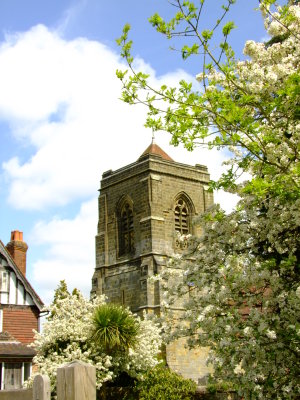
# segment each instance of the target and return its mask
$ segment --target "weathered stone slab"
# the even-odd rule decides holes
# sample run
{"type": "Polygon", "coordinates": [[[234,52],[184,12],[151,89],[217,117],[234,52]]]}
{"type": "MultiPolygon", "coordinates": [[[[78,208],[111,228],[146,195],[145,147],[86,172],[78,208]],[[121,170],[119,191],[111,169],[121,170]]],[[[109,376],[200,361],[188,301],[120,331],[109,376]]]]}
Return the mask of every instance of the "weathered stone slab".
{"type": "Polygon", "coordinates": [[[48,376],[46,375],[36,375],[33,382],[33,400],[50,400],[51,392],[50,380],[48,376]]]}
{"type": "Polygon", "coordinates": [[[95,367],[80,361],[75,361],[57,369],[57,400],[96,400],[96,371],[95,367]]]}

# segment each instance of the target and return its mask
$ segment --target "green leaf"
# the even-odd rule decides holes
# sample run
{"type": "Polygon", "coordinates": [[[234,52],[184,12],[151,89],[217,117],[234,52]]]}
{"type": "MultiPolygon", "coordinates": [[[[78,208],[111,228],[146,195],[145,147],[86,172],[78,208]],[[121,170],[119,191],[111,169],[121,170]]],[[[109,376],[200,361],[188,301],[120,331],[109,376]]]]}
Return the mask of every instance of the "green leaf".
{"type": "Polygon", "coordinates": [[[201,33],[201,34],[204,39],[204,40],[208,41],[213,35],[213,30],[203,30],[201,33]]]}
{"type": "Polygon", "coordinates": [[[228,36],[231,31],[235,28],[236,28],[236,26],[233,21],[229,21],[231,22],[227,22],[223,27],[222,31],[224,36],[228,36]]]}
{"type": "Polygon", "coordinates": [[[128,72],[128,70],[123,71],[119,70],[116,70],[116,76],[121,80],[123,80],[125,76],[128,72]]]}

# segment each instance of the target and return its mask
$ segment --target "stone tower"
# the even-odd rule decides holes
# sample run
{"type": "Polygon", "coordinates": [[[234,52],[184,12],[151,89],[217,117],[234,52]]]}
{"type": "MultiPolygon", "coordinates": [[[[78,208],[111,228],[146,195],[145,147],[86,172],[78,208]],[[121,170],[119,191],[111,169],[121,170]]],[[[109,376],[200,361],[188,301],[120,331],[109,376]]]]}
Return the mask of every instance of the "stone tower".
{"type": "MultiPolygon", "coordinates": [[[[109,301],[127,306],[134,312],[140,314],[145,310],[159,314],[161,298],[158,282],[153,283],[146,279],[164,269],[170,256],[183,251],[182,242],[178,241],[178,234],[196,233],[192,221],[194,217],[204,212],[213,202],[213,195],[206,190],[210,179],[206,166],[201,165],[191,166],[174,161],[153,141],[136,162],[115,171],[110,170],[103,173],[99,198],[99,217],[96,241],[96,266],[92,281],[92,294],[105,294],[109,301]]],[[[185,376],[196,380],[207,373],[203,356],[199,365],[199,355],[196,355],[198,366],[193,365],[194,352],[192,357],[181,343],[175,343],[167,347],[167,360],[170,366],[185,376]]]]}

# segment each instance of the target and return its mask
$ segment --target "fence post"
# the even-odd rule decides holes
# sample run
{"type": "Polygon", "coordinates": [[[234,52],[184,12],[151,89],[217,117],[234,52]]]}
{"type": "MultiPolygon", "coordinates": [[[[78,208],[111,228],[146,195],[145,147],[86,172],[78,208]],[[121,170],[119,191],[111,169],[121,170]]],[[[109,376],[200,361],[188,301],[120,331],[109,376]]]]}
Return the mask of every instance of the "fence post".
{"type": "Polygon", "coordinates": [[[84,363],[80,361],[74,361],[66,365],[57,369],[57,400],[96,400],[96,368],[89,364],[84,363]]]}
{"type": "Polygon", "coordinates": [[[50,400],[51,390],[49,377],[46,375],[39,375],[41,374],[34,376],[33,387],[33,400],[50,400]]]}

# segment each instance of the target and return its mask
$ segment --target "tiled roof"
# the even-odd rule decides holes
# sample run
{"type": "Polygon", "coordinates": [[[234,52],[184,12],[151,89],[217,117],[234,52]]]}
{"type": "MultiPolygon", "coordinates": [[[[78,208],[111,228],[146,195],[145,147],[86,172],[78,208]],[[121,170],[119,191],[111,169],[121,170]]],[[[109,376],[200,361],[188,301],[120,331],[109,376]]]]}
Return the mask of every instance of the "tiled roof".
{"type": "Polygon", "coordinates": [[[152,142],[142,154],[139,158],[140,159],[144,156],[150,154],[158,155],[159,156],[166,160],[173,161],[173,159],[163,150],[152,140],[152,142]]]}
{"type": "Polygon", "coordinates": [[[0,342],[0,359],[13,356],[14,357],[34,357],[36,353],[36,351],[32,348],[28,347],[28,346],[16,341],[14,342],[10,342],[4,341],[6,342],[0,342]]]}

